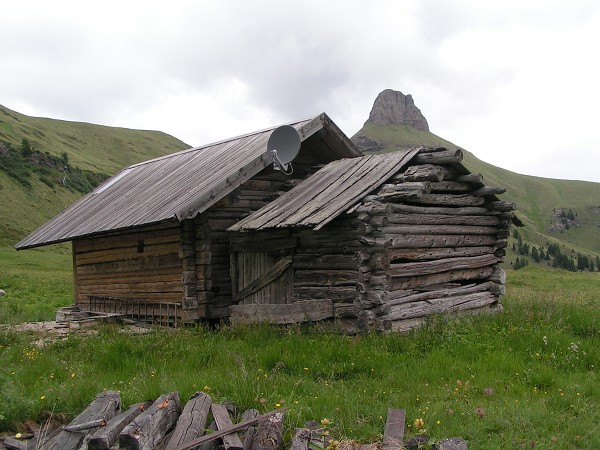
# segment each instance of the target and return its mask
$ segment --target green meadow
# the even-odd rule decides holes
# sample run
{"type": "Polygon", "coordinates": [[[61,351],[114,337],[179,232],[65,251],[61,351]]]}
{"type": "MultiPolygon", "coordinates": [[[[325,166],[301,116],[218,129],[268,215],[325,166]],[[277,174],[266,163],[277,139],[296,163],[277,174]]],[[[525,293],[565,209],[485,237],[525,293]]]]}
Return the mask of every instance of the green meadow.
{"type": "MultiPolygon", "coordinates": [[[[266,412],[280,405],[288,408],[287,429],[302,425],[307,420],[329,419],[328,429],[333,437],[373,443],[382,437],[388,407],[407,409],[407,437],[419,433],[414,421],[420,419],[432,441],[459,435],[468,440],[470,449],[511,448],[575,449],[600,447],[600,374],[600,274],[568,272],[531,267],[509,273],[503,313],[490,316],[470,316],[451,321],[444,317],[433,317],[425,328],[407,335],[372,334],[349,336],[338,333],[334,323],[309,327],[223,326],[215,328],[154,329],[144,334],[127,334],[118,326],[102,326],[90,335],[73,333],[66,338],[12,331],[4,324],[0,329],[0,389],[3,399],[0,405],[0,431],[16,433],[25,419],[42,420],[50,415],[74,417],[103,389],[120,390],[125,405],[148,399],[176,389],[184,400],[197,390],[207,391],[215,401],[232,400],[241,412],[250,406],[266,412]]],[[[71,303],[71,258],[67,248],[20,253],[6,247],[0,248],[0,286],[8,292],[0,300],[0,322],[5,324],[52,319],[57,308],[71,303]]]]}

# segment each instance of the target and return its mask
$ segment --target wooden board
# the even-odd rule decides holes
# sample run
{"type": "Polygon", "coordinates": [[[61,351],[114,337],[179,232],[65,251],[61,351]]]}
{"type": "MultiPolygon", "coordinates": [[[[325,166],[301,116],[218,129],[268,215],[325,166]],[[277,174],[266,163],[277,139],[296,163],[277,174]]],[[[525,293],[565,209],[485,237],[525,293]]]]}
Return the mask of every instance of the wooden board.
{"type": "MultiPolygon", "coordinates": [[[[233,424],[225,406],[220,404],[212,404],[211,409],[218,430],[224,430],[233,427],[233,424]]],[[[238,435],[234,432],[231,433],[223,435],[222,438],[224,450],[243,450],[243,444],[238,435]]]]}
{"type": "Polygon", "coordinates": [[[403,443],[404,433],[406,414],[406,410],[402,409],[398,409],[388,408],[386,423],[384,433],[382,445],[382,450],[399,450],[404,448],[403,443]]]}
{"type": "Polygon", "coordinates": [[[311,321],[317,321],[333,317],[333,301],[326,299],[322,300],[293,302],[289,304],[264,304],[234,305],[229,308],[230,312],[230,319],[232,323],[254,323],[267,322],[277,324],[287,324],[311,321]]]}

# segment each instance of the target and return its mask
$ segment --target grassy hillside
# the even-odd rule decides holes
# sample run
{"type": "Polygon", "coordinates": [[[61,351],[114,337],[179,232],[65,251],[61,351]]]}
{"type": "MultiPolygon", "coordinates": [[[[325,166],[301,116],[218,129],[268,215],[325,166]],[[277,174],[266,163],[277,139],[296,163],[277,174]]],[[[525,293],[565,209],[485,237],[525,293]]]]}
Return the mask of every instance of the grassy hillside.
{"type": "Polygon", "coordinates": [[[167,134],[157,131],[135,130],[97,125],[93,124],[27,116],[10,110],[0,105],[0,140],[11,144],[16,149],[21,143],[23,138],[27,139],[35,149],[58,156],[65,152],[72,164],[81,168],[107,174],[113,174],[125,166],[181,150],[190,146],[167,134]]]}
{"type": "MultiPolygon", "coordinates": [[[[501,198],[517,203],[517,215],[525,223],[525,228],[521,230],[521,234],[526,241],[535,246],[546,246],[550,243],[558,243],[565,252],[575,256],[578,252],[594,258],[600,254],[600,183],[560,180],[522,175],[488,164],[466,150],[463,164],[473,172],[483,173],[485,184],[504,186],[509,190],[501,198]],[[572,211],[577,216],[568,228],[557,229],[556,224],[555,211],[559,210],[572,211]]],[[[382,126],[367,122],[363,128],[351,139],[367,153],[394,151],[398,149],[419,145],[458,148],[458,146],[429,132],[417,130],[408,125],[390,125],[382,126]]],[[[507,260],[512,261],[518,255],[509,253],[507,260]]]]}
{"type": "Polygon", "coordinates": [[[62,210],[107,177],[129,165],[190,147],[181,141],[162,132],[134,130],[27,116],[0,106],[0,216],[0,246],[12,245],[62,210]]]}

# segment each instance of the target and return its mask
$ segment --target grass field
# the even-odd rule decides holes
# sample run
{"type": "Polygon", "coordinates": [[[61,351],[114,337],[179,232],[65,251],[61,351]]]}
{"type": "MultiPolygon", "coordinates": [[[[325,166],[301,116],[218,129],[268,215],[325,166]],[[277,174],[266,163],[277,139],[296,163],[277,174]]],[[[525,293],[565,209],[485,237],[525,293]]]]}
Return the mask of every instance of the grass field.
{"type": "MultiPolygon", "coordinates": [[[[0,430],[16,431],[23,420],[44,418],[49,412],[73,417],[103,389],[119,389],[126,404],[157,397],[166,391],[178,390],[184,400],[197,390],[205,390],[216,400],[230,399],[242,410],[249,407],[270,411],[278,404],[288,407],[287,423],[290,429],[308,420],[329,419],[332,436],[369,442],[381,438],[388,406],[407,409],[407,436],[417,432],[413,422],[420,417],[433,440],[459,435],[469,440],[469,449],[512,448],[545,448],[553,449],[600,448],[600,382],[597,365],[600,360],[600,273],[575,273],[528,268],[509,273],[504,313],[492,316],[471,317],[448,323],[443,317],[433,318],[425,328],[407,336],[373,334],[349,337],[335,332],[335,327],[223,327],[211,331],[200,327],[175,330],[158,329],[142,335],[127,335],[112,327],[102,327],[95,336],[74,335],[59,341],[48,340],[43,347],[32,343],[41,337],[0,329],[0,390],[4,396],[0,408],[0,430]]],[[[70,256],[66,251],[15,253],[5,248],[0,251],[0,284],[8,293],[0,299],[0,322],[7,323],[52,318],[57,307],[71,303],[70,256]]]]}

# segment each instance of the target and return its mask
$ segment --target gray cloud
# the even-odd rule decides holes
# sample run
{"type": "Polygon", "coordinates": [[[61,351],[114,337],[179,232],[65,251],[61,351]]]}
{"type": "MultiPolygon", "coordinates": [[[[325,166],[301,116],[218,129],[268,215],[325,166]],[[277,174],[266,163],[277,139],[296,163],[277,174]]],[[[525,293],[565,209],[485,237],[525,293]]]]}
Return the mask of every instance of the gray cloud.
{"type": "MultiPolygon", "coordinates": [[[[592,158],[599,139],[579,126],[588,121],[552,115],[552,107],[565,111],[553,101],[558,91],[570,90],[569,105],[582,117],[595,115],[592,106],[600,101],[596,80],[600,73],[592,55],[599,38],[600,8],[592,1],[479,2],[475,0],[448,2],[439,0],[409,1],[375,0],[282,2],[266,1],[180,1],[168,5],[157,1],[103,2],[37,1],[23,0],[0,17],[1,65],[4,69],[0,92],[0,103],[26,113],[121,126],[160,129],[195,145],[326,111],[350,136],[362,126],[378,93],[387,87],[412,94],[435,133],[462,145],[490,162],[502,153],[501,164],[512,170],[540,170],[539,175],[558,177],[557,168],[542,162],[547,154],[563,151],[575,126],[592,158]],[[518,167],[520,148],[544,147],[545,151],[532,151],[530,166],[518,167]]],[[[578,176],[600,181],[600,176],[590,169],[578,176]]]]}

